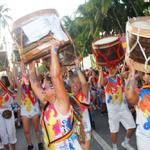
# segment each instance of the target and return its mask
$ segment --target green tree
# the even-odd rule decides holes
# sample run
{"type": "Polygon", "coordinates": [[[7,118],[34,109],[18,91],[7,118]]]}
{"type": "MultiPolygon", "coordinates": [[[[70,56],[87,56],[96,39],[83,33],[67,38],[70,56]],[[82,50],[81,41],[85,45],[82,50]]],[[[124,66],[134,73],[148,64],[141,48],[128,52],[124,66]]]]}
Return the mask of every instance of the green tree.
{"type": "Polygon", "coordinates": [[[94,39],[98,37],[100,37],[100,32],[102,36],[106,36],[115,33],[125,33],[125,28],[128,18],[139,16],[143,16],[144,15],[144,11],[142,10],[145,10],[145,15],[148,11],[144,9],[147,9],[150,4],[149,3],[145,3],[144,0],[89,0],[84,4],[79,6],[76,12],[76,17],[73,19],[68,18],[70,17],[65,17],[64,19],[65,25],[72,37],[75,42],[76,45],[80,50],[83,55],[87,55],[88,53],[92,53],[91,50],[91,44],[94,39]]]}
{"type": "Polygon", "coordinates": [[[102,1],[96,0],[90,0],[84,4],[79,6],[76,12],[76,18],[73,20],[67,18],[69,17],[64,17],[65,26],[66,26],[68,30],[75,42],[75,43],[80,50],[83,55],[86,55],[91,52],[91,43],[94,38],[99,36],[99,32],[101,29],[101,21],[103,18],[102,14],[106,13],[109,7],[109,2],[110,4],[111,0],[100,0],[102,1]],[[65,22],[68,20],[70,22],[65,22]]]}
{"type": "Polygon", "coordinates": [[[148,8],[143,10],[144,15],[146,16],[150,16],[150,7],[148,7],[148,8]]]}
{"type": "Polygon", "coordinates": [[[6,38],[4,33],[3,33],[5,29],[8,29],[9,31],[9,25],[8,21],[13,19],[8,15],[8,14],[10,10],[9,8],[5,7],[5,5],[0,5],[0,49],[5,49],[6,45],[6,38]]]}

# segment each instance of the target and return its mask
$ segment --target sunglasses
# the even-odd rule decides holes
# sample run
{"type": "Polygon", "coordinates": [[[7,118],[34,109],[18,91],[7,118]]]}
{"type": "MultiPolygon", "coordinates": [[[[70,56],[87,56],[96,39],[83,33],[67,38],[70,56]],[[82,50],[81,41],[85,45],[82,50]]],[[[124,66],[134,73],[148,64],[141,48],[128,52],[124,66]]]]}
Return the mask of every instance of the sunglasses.
{"type": "Polygon", "coordinates": [[[149,75],[150,77],[150,73],[146,73],[142,72],[142,75],[149,75]]]}

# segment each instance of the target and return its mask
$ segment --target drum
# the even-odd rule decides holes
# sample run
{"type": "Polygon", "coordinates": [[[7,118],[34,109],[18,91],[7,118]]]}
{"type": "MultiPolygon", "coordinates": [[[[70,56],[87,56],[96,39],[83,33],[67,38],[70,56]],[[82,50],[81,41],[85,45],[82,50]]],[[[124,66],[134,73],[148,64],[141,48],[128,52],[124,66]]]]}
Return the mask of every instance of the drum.
{"type": "Polygon", "coordinates": [[[93,45],[93,49],[92,51],[98,65],[103,66],[110,66],[117,65],[124,57],[124,50],[122,46],[122,44],[119,37],[115,36],[109,36],[111,37],[106,37],[99,39],[94,40],[92,44],[93,45]]]}
{"type": "Polygon", "coordinates": [[[79,53],[77,51],[71,38],[67,32],[62,26],[59,20],[58,12],[54,9],[44,9],[46,10],[42,10],[35,12],[34,12],[15,21],[13,24],[12,32],[12,36],[16,44],[20,54],[21,58],[26,63],[28,63],[34,60],[44,57],[49,54],[49,48],[51,44],[51,40],[54,39],[58,40],[62,43],[59,49],[61,59],[65,65],[72,63],[75,58],[79,53]],[[69,57],[70,61],[68,63],[68,59],[69,57]]]}
{"type": "Polygon", "coordinates": [[[8,61],[7,52],[5,51],[0,51],[0,71],[5,71],[8,66],[8,61]]]}
{"type": "Polygon", "coordinates": [[[136,70],[148,73],[150,73],[150,37],[150,17],[136,17],[138,18],[133,18],[129,19],[129,20],[126,25],[126,36],[127,48],[126,55],[133,59],[134,61],[134,67],[136,70]]]}

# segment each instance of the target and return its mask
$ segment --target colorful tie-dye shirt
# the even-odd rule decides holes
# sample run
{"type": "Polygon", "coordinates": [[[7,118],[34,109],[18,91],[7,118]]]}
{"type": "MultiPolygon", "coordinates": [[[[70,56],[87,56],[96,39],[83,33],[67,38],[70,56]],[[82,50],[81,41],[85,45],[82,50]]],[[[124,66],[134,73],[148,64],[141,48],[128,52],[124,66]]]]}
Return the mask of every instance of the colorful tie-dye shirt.
{"type": "MultiPolygon", "coordinates": [[[[86,132],[91,132],[91,126],[89,114],[88,108],[84,107],[80,105],[80,108],[82,112],[82,121],[85,133],[86,132]]],[[[86,100],[86,96],[82,93],[84,92],[80,92],[79,94],[75,96],[78,100],[82,103],[88,104],[86,100]]]]}
{"type": "Polygon", "coordinates": [[[136,120],[138,125],[137,132],[138,135],[142,135],[142,139],[144,137],[149,139],[149,143],[150,141],[150,85],[148,86],[143,86],[140,90],[140,95],[139,93],[140,98],[138,103],[136,107],[137,115],[137,120],[136,120]]]}
{"type": "Polygon", "coordinates": [[[1,95],[0,96],[0,108],[2,109],[3,108],[7,108],[11,109],[11,106],[13,102],[13,97],[8,94],[9,93],[5,93],[1,95]]]}
{"type": "MultiPolygon", "coordinates": [[[[85,95],[81,92],[80,92],[75,96],[78,100],[79,101],[84,104],[84,103],[87,104],[85,95]]],[[[83,106],[80,105],[80,108],[83,113],[87,108],[83,106]]]]}
{"type": "Polygon", "coordinates": [[[21,107],[27,112],[31,112],[32,111],[34,107],[37,102],[35,96],[34,96],[32,91],[31,90],[27,90],[29,91],[32,98],[32,102],[31,99],[28,94],[24,87],[24,86],[22,83],[20,92],[21,96],[21,107]]]}
{"type": "Polygon", "coordinates": [[[115,78],[111,77],[108,77],[108,82],[106,86],[105,87],[106,103],[109,111],[109,109],[124,108],[122,109],[126,108],[126,103],[124,90],[124,86],[122,82],[121,78],[118,74],[115,78]]]}
{"type": "Polygon", "coordinates": [[[44,123],[45,122],[46,127],[49,135],[50,141],[53,141],[61,137],[69,132],[72,129],[73,113],[72,107],[70,110],[68,114],[64,116],[57,110],[54,104],[50,104],[46,109],[44,113],[44,121],[41,118],[41,124],[43,131],[44,135],[44,139],[46,150],[81,150],[81,147],[78,141],[77,136],[77,135],[73,133],[69,138],[64,140],[57,143],[51,144],[48,148],[48,136],[47,136],[45,128],[44,123]]]}

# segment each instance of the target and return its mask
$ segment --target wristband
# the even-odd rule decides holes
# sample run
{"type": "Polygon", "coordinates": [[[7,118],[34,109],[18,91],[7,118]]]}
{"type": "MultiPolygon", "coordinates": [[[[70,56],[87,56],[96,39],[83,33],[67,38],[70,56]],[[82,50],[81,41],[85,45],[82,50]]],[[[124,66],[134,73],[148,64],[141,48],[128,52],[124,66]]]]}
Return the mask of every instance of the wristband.
{"type": "Polygon", "coordinates": [[[59,49],[54,47],[50,49],[55,53],[56,54],[57,54],[59,49]]]}

